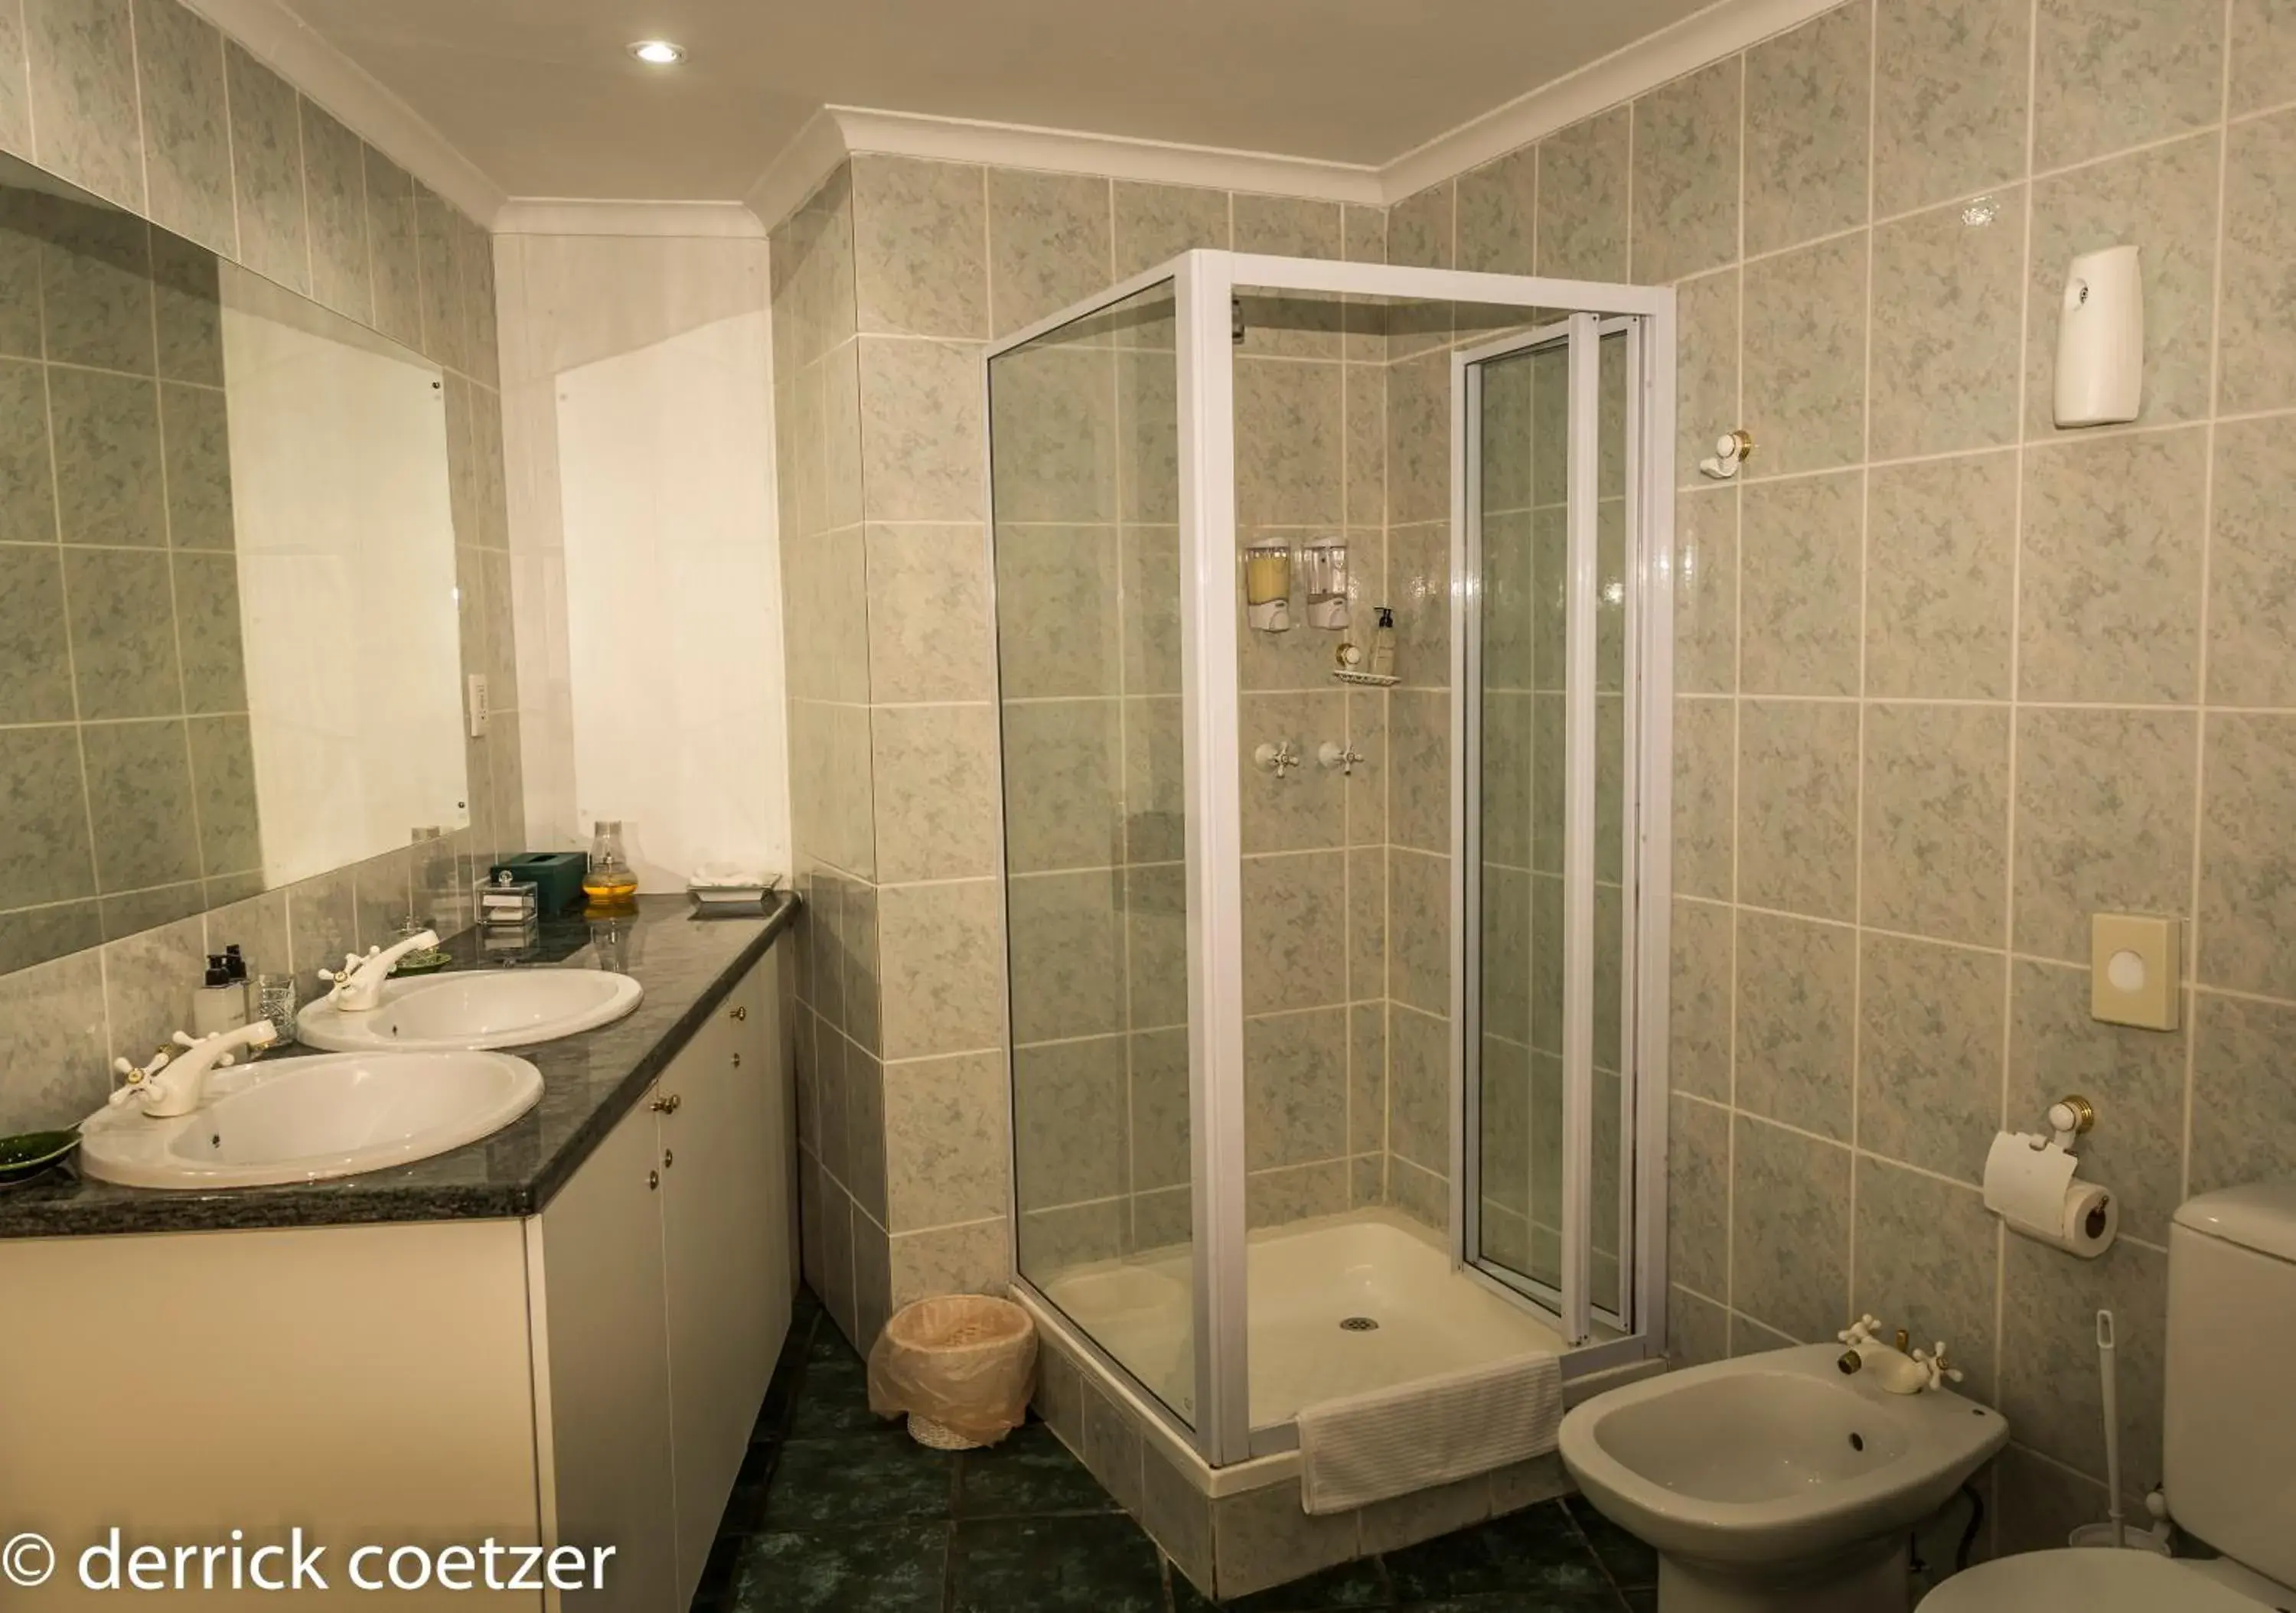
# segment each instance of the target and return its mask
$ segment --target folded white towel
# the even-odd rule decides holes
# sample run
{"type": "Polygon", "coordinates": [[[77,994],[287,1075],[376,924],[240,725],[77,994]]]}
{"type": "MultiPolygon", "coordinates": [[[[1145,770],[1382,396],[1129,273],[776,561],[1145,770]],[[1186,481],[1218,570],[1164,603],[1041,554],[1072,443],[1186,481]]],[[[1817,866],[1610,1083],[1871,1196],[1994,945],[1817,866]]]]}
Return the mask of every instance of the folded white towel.
{"type": "Polygon", "coordinates": [[[1556,1447],[1563,1408],[1560,1355],[1536,1353],[1488,1363],[1442,1376],[1308,1406],[1298,1413],[1303,1510],[1310,1513],[1336,1513],[1546,1454],[1556,1447]]]}

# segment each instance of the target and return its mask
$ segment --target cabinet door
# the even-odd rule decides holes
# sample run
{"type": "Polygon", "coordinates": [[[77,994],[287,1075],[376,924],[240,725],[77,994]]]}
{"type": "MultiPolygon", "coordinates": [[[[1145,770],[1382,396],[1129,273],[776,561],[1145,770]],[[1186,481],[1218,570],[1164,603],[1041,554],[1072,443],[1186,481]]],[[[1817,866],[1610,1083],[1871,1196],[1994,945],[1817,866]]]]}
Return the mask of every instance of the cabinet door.
{"type": "Polygon", "coordinates": [[[661,1122],[672,1413],[676,1454],[681,1607],[691,1599],[740,1469],[787,1323],[786,1266],[775,1267],[775,1244],[785,1251],[771,1096],[778,1091],[769,1021],[770,973],[753,969],[662,1077],[661,1091],[678,1101],[661,1122]]]}
{"type": "Polygon", "coordinates": [[[643,1098],[540,1215],[547,1358],[546,1402],[553,1443],[558,1543],[616,1548],[603,1592],[567,1595],[569,1608],[649,1613],[688,1604],[677,1591],[668,1336],[664,1301],[664,1249],[657,1118],[643,1098]]]}

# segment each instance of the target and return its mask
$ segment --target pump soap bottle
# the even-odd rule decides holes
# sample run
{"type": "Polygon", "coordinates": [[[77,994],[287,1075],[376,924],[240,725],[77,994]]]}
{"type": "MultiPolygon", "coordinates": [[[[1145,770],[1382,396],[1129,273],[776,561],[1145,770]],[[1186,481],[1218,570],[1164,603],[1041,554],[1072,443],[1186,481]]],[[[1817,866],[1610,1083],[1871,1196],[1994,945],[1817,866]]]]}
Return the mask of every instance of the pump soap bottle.
{"type": "Polygon", "coordinates": [[[225,954],[209,954],[202,986],[193,994],[191,1015],[193,1035],[202,1038],[237,1029],[244,1021],[244,991],[231,982],[225,954]]]}

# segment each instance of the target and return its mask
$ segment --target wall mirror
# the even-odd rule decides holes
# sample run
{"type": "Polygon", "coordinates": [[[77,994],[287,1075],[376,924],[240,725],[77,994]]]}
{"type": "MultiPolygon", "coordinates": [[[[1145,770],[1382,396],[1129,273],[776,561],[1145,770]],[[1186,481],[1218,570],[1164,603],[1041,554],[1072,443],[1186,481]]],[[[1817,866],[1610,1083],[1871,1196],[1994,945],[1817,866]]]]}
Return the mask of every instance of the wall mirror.
{"type": "Polygon", "coordinates": [[[442,373],[414,352],[25,164],[0,156],[0,972],[24,967],[467,825],[460,641],[442,373]]]}

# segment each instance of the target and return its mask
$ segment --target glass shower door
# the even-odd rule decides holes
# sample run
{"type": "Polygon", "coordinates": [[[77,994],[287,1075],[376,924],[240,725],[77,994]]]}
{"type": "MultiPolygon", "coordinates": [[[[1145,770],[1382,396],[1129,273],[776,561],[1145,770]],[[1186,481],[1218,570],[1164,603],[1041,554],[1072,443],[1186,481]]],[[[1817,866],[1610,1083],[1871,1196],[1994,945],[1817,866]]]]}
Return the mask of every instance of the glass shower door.
{"type": "Polygon", "coordinates": [[[1465,1101],[1464,1253],[1470,1262],[1554,1311],[1574,1345],[1627,1323],[1630,1281],[1628,979],[1632,941],[1625,871],[1632,865],[1625,563],[1635,454],[1630,406],[1637,333],[1632,322],[1579,315],[1461,357],[1458,378],[1465,457],[1459,557],[1468,580],[1463,636],[1464,942],[1462,1057],[1465,1101]]]}

